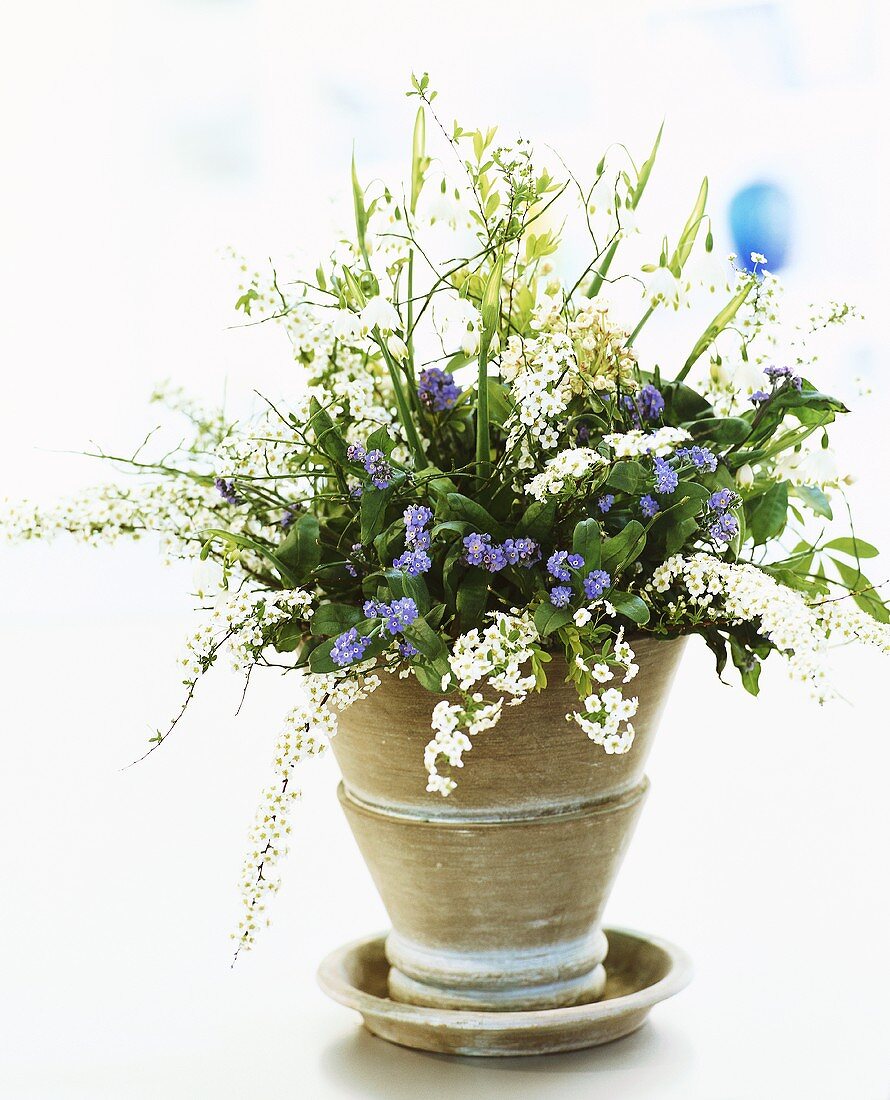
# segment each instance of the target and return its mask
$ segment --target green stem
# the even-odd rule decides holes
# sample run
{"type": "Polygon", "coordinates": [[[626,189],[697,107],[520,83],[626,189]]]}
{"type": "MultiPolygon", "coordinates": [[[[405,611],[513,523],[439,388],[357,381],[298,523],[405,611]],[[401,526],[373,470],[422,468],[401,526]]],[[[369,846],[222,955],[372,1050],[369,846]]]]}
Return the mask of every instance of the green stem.
{"type": "Polygon", "coordinates": [[[414,366],[414,331],[413,315],[414,311],[413,294],[414,249],[410,248],[409,253],[407,276],[407,299],[406,308],[407,312],[406,335],[406,341],[408,349],[408,367],[409,377],[413,383],[415,377],[414,366]]]}
{"type": "Polygon", "coordinates": [[[415,425],[398,367],[394,361],[379,330],[375,327],[375,339],[379,346],[386,362],[393,385],[395,396],[400,418],[404,429],[409,448],[415,460],[415,469],[420,470],[427,466],[426,458],[420,438],[415,425]]]}
{"type": "Polygon", "coordinates": [[[625,347],[631,347],[639,333],[652,315],[655,309],[654,305],[648,309],[626,341],[625,347]]]}
{"type": "Polygon", "coordinates": [[[487,363],[490,340],[485,339],[484,334],[480,345],[478,375],[477,406],[476,461],[478,474],[481,480],[485,480],[490,474],[490,438],[487,363]]]}

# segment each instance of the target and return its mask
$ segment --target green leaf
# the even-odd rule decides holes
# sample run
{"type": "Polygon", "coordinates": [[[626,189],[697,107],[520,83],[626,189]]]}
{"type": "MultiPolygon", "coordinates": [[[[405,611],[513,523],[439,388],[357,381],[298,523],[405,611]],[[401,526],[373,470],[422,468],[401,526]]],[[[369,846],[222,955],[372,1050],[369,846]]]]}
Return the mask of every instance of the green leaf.
{"type": "Polygon", "coordinates": [[[823,549],[833,549],[857,560],[877,557],[880,551],[872,545],[858,538],[848,537],[839,537],[825,543],[823,549]]]}
{"type": "Polygon", "coordinates": [[[472,524],[476,531],[489,534],[500,539],[502,532],[502,527],[480,504],[460,493],[448,493],[445,498],[449,512],[449,519],[464,520],[472,524]]]}
{"type": "Polygon", "coordinates": [[[425,116],[424,107],[420,105],[415,120],[412,145],[411,187],[410,209],[412,214],[416,213],[417,204],[423,186],[425,165],[425,116]]]}
{"type": "Polygon", "coordinates": [[[701,224],[708,196],[708,178],[704,177],[693,209],[680,236],[677,247],[672,258],[669,267],[682,269],[689,257],[701,224]]]}
{"type": "Polygon", "coordinates": [[[326,455],[340,465],[345,465],[347,461],[347,444],[338,431],[327,411],[320,404],[313,396],[310,401],[310,411],[309,424],[319,447],[326,455]]]}
{"type": "MultiPolygon", "coordinates": [[[[662,122],[657,135],[650,155],[640,169],[631,197],[630,204],[633,210],[638,206],[653,168],[663,132],[664,123],[662,122]]],[[[616,237],[607,250],[595,274],[587,293],[588,298],[593,298],[599,293],[618,248],[620,238],[616,237]]]]}
{"type": "Polygon", "coordinates": [[[630,520],[619,533],[605,540],[602,545],[601,566],[614,580],[619,573],[636,559],[642,552],[646,543],[646,533],[642,525],[637,520],[630,520]]]}
{"type": "Polygon", "coordinates": [[[247,536],[237,534],[221,529],[208,529],[201,532],[201,536],[206,541],[201,553],[202,560],[206,559],[209,544],[216,539],[226,542],[232,546],[236,546],[251,550],[270,562],[288,586],[294,588],[298,586],[299,582],[284,563],[274,553],[261,543],[247,536]]]}
{"type": "Polygon", "coordinates": [[[660,145],[664,127],[664,122],[662,122],[659,129],[651,151],[649,156],[642,166],[638,175],[635,187],[633,192],[632,205],[635,209],[642,196],[652,171],[660,145]]]}
{"type": "Polygon", "coordinates": [[[823,491],[815,486],[793,486],[789,491],[801,500],[814,514],[823,516],[829,520],[833,518],[833,514],[829,499],[823,491]]]}
{"type": "Polygon", "coordinates": [[[529,505],[519,522],[518,529],[520,536],[540,539],[546,537],[552,529],[557,509],[557,501],[554,497],[546,501],[535,501],[529,505]]]}
{"type": "Polygon", "coordinates": [[[285,564],[298,583],[302,583],[312,571],[319,565],[321,554],[318,519],[311,513],[306,513],[296,518],[287,535],[276,551],[278,559],[285,564]]]}
{"type": "Polygon", "coordinates": [[[648,476],[643,466],[635,460],[621,460],[614,465],[605,483],[607,487],[634,495],[647,484],[648,476]]]}
{"type": "Polygon", "coordinates": [[[679,552],[690,538],[698,532],[700,526],[698,520],[693,518],[688,518],[677,521],[675,516],[674,521],[667,529],[665,537],[665,556],[671,556],[679,552]]]}
{"type": "Polygon", "coordinates": [[[735,637],[730,634],[729,639],[734,666],[738,669],[743,685],[748,692],[755,696],[759,694],[759,680],[761,668],[761,661],[735,637]]]}
{"type": "Polygon", "coordinates": [[[730,301],[713,319],[703,332],[676,378],[675,382],[681,382],[688,374],[694,364],[715,339],[733,319],[744,301],[753,288],[754,284],[753,280],[745,283],[741,290],[736,293],[730,301]]]}
{"type": "Polygon", "coordinates": [[[487,380],[489,404],[489,415],[490,421],[501,428],[509,418],[513,410],[513,406],[506,389],[501,383],[489,377],[487,380]]]}
{"type": "Polygon", "coordinates": [[[600,524],[596,519],[590,518],[578,522],[574,528],[573,537],[573,552],[582,556],[587,570],[592,570],[600,568],[601,546],[602,541],[600,524]]]}
{"type": "Polygon", "coordinates": [[[747,530],[755,545],[763,545],[770,539],[779,535],[784,528],[787,520],[788,502],[788,482],[781,482],[773,485],[764,493],[746,500],[744,506],[747,530]]]}
{"type": "Polygon", "coordinates": [[[557,608],[548,603],[542,603],[537,609],[534,616],[534,622],[540,636],[545,637],[571,622],[573,613],[570,608],[557,608]]]}
{"type": "Polygon", "coordinates": [[[338,603],[326,603],[319,606],[310,620],[310,631],[312,635],[320,636],[340,635],[363,620],[363,614],[359,608],[349,605],[338,603]]]}
{"type": "Polygon", "coordinates": [[[298,617],[284,623],[279,627],[274,644],[275,649],[283,654],[295,651],[305,636],[306,626],[305,620],[298,617]]]}
{"type": "Polygon", "coordinates": [[[428,691],[438,695],[443,694],[441,685],[443,673],[435,666],[421,659],[414,659],[411,663],[413,674],[420,684],[428,691]]]}
{"type": "Polygon", "coordinates": [[[669,415],[668,423],[682,424],[713,413],[713,407],[707,400],[694,389],[679,382],[672,382],[665,385],[662,390],[666,405],[666,410],[669,415]]]}
{"type": "Polygon", "coordinates": [[[401,631],[404,637],[412,643],[425,658],[440,665],[444,660],[447,671],[447,649],[443,639],[423,618],[419,618],[401,631]]]}
{"type": "Polygon", "coordinates": [[[858,569],[854,569],[832,556],[831,560],[856,605],[879,622],[886,623],[890,622],[890,613],[883,602],[877,594],[870,582],[858,569]]]}
{"type": "Polygon", "coordinates": [[[242,310],[246,315],[251,316],[251,303],[259,298],[258,292],[253,288],[249,288],[245,293],[238,298],[235,305],[235,310],[242,310]]]}
{"type": "Polygon", "coordinates": [[[368,222],[368,217],[364,200],[364,193],[358,179],[354,153],[353,152],[351,171],[355,220],[358,244],[366,265],[370,269],[370,263],[367,251],[366,235],[368,222]]]}
{"type": "Polygon", "coordinates": [[[747,437],[751,430],[750,422],[740,417],[711,417],[692,422],[688,427],[691,434],[695,440],[707,439],[726,444],[731,444],[740,442],[747,437]]]}
{"type": "Polygon", "coordinates": [[[367,451],[380,450],[388,457],[395,448],[395,441],[385,426],[381,426],[372,433],[367,440],[367,451]]]}
{"type": "Polygon", "coordinates": [[[483,329],[482,340],[487,348],[498,326],[500,313],[500,297],[503,269],[503,257],[501,253],[495,263],[488,278],[483,294],[481,305],[481,316],[483,329]]]}
{"type": "Polygon", "coordinates": [[[384,575],[391,593],[397,598],[409,597],[413,599],[421,615],[426,615],[430,608],[430,597],[427,583],[422,576],[413,576],[405,572],[390,569],[386,571],[384,575]]]}
{"type": "Polygon", "coordinates": [[[367,484],[363,490],[360,507],[361,541],[364,546],[373,542],[376,537],[386,525],[385,520],[386,507],[392,492],[392,486],[382,490],[367,484]]]}
{"type": "Polygon", "coordinates": [[[650,610],[647,604],[637,595],[625,591],[613,590],[608,594],[607,598],[617,611],[638,625],[642,625],[649,621],[650,615],[650,610]]]}
{"type": "Polygon", "coordinates": [[[481,569],[475,568],[469,570],[458,586],[456,594],[456,605],[460,620],[460,629],[462,633],[474,628],[480,623],[486,606],[489,588],[489,578],[487,572],[481,569]]]}

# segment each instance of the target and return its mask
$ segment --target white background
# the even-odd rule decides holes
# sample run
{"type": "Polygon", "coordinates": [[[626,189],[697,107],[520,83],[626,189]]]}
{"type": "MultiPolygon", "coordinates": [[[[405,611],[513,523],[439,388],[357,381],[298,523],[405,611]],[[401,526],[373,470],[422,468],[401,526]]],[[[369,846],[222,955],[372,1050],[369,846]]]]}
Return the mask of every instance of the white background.
{"type": "MultiPolygon", "coordinates": [[[[258,679],[236,721],[240,684],[220,669],[166,749],[138,768],[122,770],[179,702],[173,659],[190,622],[189,569],[163,569],[150,545],[92,552],[63,543],[1,550],[3,735],[0,775],[0,1094],[5,1098],[203,1098],[579,1096],[717,1100],[776,1098],[884,1100],[890,1095],[887,846],[887,665],[876,655],[845,651],[836,664],[848,703],[817,709],[770,667],[759,701],[718,683],[704,647],[691,645],[651,762],[652,794],[608,911],[609,920],[656,933],[686,946],[698,967],[692,987],[655,1011],[644,1031],[608,1048],[544,1059],[481,1063],[423,1055],[375,1041],[313,985],[317,960],[344,941],[385,927],[386,919],[336,805],[333,761],[312,762],[273,925],[234,971],[228,965],[241,847],[288,697],[285,683],[258,679]]],[[[838,296],[859,302],[868,319],[831,344],[818,380],[853,404],[857,418],[840,431],[863,535],[888,545],[886,272],[888,167],[883,141],[889,35],[877,3],[702,3],[525,5],[518,3],[317,5],[251,0],[62,1],[3,6],[2,81],[0,494],[45,500],[108,475],[64,450],[132,445],[155,422],[144,398],[166,376],[207,397],[240,400],[254,386],[287,395],[294,369],[281,334],[232,330],[232,273],[216,256],[229,243],[253,259],[317,251],[333,218],[330,196],[345,194],[352,138],[367,176],[403,168],[414,106],[402,96],[411,69],[432,71],[446,119],[500,123],[553,144],[586,174],[611,140],[643,152],[664,114],[669,122],[643,228],[659,233],[682,222],[702,172],[709,171],[717,229],[735,189],[766,174],[791,193],[796,217],[788,295],[802,302],[838,296]],[[876,396],[859,399],[852,375],[867,376],[876,396]]]]}

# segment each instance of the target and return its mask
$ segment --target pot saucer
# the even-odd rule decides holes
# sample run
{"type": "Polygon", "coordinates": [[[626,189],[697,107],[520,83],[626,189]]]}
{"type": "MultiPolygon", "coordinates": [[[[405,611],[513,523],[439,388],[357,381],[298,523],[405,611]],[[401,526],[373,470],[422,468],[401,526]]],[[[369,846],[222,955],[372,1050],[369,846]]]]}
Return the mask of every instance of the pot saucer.
{"type": "Polygon", "coordinates": [[[601,1000],[589,1004],[532,1011],[478,1011],[428,1008],[395,1001],[388,996],[387,978],[389,966],[384,953],[385,935],[365,938],[339,948],[324,959],[317,973],[322,990],[335,1000],[360,1012],[369,1031],[394,1043],[423,1050],[458,1055],[497,1056],[532,1055],[572,1050],[603,1044],[630,1034],[642,1025],[652,1007],[683,989],[691,979],[691,963],[685,952],[666,941],[637,932],[618,928],[605,930],[610,945],[606,961],[607,981],[601,1000]]]}

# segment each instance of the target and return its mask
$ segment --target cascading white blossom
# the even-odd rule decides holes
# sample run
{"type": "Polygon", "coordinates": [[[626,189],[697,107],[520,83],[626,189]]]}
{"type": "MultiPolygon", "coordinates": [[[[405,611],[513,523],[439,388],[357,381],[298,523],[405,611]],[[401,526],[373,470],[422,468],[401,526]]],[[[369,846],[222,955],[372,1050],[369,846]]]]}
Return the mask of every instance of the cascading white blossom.
{"type": "MultiPolygon", "coordinates": [[[[638,701],[637,697],[625,698],[620,688],[612,686],[600,693],[592,693],[584,699],[584,711],[566,714],[567,720],[574,720],[594,743],[599,745],[609,754],[620,754],[628,752],[633,743],[635,732],[630,720],[637,713],[638,701]]],[[[615,679],[615,669],[619,667],[624,673],[622,683],[629,683],[638,673],[634,650],[624,638],[624,631],[621,627],[616,636],[610,657],[589,663],[580,655],[575,658],[576,665],[597,683],[606,685],[615,679]]]]}
{"type": "Polygon", "coordinates": [[[324,751],[330,738],[336,734],[338,722],[336,714],[369,694],[381,684],[378,675],[353,674],[307,675],[303,682],[303,698],[287,717],[273,754],[274,779],[263,791],[249,837],[241,876],[240,889],[243,912],[232,938],[237,941],[236,955],[252,948],[268,897],[279,890],[278,864],[288,851],[288,838],[291,832],[290,812],[302,793],[293,783],[293,770],[303,761],[324,751]]]}
{"type": "Polygon", "coordinates": [[[184,652],[178,661],[187,682],[191,684],[212,665],[221,651],[227,655],[234,671],[243,671],[256,664],[269,642],[269,633],[274,627],[295,617],[309,621],[313,613],[311,594],[301,589],[257,592],[244,589],[234,593],[222,592],[215,598],[204,620],[187,639],[184,652]]]}
{"type": "Polygon", "coordinates": [[[539,637],[530,613],[491,614],[491,625],[482,630],[474,629],[458,637],[453,644],[449,660],[452,676],[443,678],[442,691],[457,690],[464,696],[459,704],[442,699],[433,710],[432,727],[435,735],[425,748],[424,761],[428,776],[427,790],[447,796],[457,785],[454,780],[439,773],[438,766],[444,759],[451,767],[463,767],[463,753],[472,749],[472,738],[495,725],[500,718],[505,696],[510,696],[509,706],[521,704],[535,685],[534,675],[523,675],[522,669],[531,659],[539,637]],[[473,689],[483,680],[500,696],[496,701],[486,701],[482,691],[473,689]]]}
{"type": "Polygon", "coordinates": [[[817,701],[823,702],[835,696],[825,663],[829,640],[845,642],[855,640],[890,653],[890,625],[880,623],[848,601],[810,604],[801,593],[780,583],[756,566],[722,561],[704,552],[687,558],[677,555],[656,567],[646,590],[654,599],[660,596],[669,616],[679,618],[707,610],[716,620],[727,623],[750,622],[785,658],[792,677],[809,685],[811,693],[817,701]]]}

